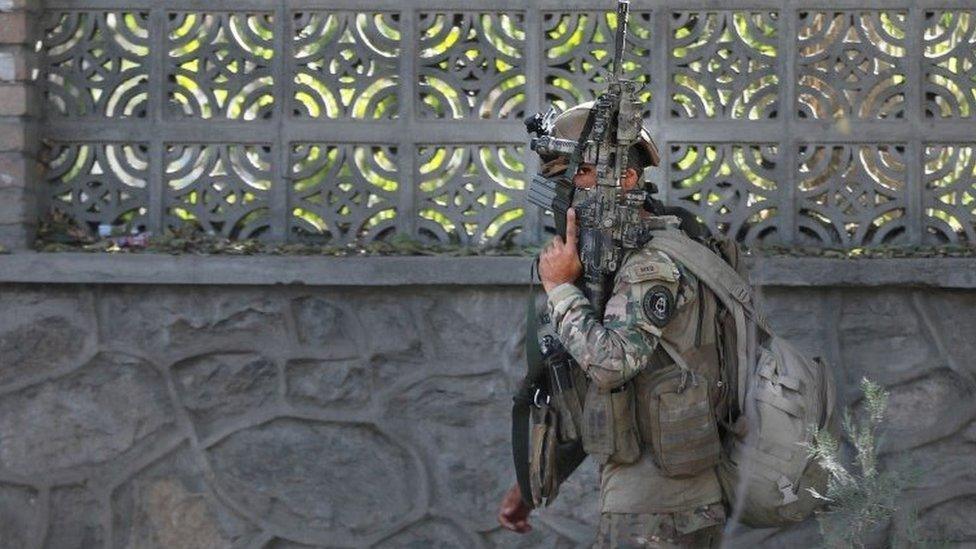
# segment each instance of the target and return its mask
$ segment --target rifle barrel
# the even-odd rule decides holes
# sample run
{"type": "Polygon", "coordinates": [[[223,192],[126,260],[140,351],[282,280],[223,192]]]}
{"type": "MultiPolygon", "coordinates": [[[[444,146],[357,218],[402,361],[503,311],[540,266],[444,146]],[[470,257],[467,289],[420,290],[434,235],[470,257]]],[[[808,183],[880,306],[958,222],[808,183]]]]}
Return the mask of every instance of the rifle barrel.
{"type": "Polygon", "coordinates": [[[626,41],[626,36],[629,17],[629,0],[618,0],[617,19],[617,24],[613,67],[613,71],[614,77],[618,79],[622,77],[623,73],[623,54],[626,41]]]}

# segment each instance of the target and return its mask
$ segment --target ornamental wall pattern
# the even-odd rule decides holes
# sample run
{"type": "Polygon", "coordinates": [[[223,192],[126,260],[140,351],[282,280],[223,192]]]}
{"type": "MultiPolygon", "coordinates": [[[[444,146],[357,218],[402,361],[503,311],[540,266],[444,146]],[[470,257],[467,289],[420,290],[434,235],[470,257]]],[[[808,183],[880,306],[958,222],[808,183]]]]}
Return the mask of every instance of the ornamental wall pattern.
{"type": "MultiPolygon", "coordinates": [[[[100,223],[156,232],[186,224],[224,237],[348,244],[403,236],[424,241],[478,246],[543,241],[548,220],[523,200],[527,176],[538,167],[520,119],[552,103],[562,109],[593,98],[604,87],[617,20],[611,2],[502,1],[490,7],[471,1],[210,2],[206,10],[191,2],[118,2],[110,0],[63,0],[47,4],[41,23],[40,61],[46,172],[40,201],[42,210],[61,210],[94,231],[100,223]]],[[[795,1],[674,4],[657,0],[633,2],[624,73],[644,83],[645,119],[663,154],[662,165],[646,173],[666,202],[692,210],[714,230],[746,242],[828,247],[972,243],[976,232],[976,131],[976,2],[955,2],[950,10],[927,2],[871,4],[836,1],[827,6],[795,1]]]]}

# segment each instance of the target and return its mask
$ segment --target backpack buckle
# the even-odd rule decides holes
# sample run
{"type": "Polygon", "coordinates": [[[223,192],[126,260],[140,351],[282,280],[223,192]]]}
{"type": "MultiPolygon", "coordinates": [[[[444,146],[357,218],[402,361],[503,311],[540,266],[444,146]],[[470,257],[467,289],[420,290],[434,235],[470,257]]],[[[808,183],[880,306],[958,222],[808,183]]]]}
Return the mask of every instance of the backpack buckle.
{"type": "Polygon", "coordinates": [[[799,499],[793,490],[793,485],[786,477],[781,475],[777,483],[777,485],[783,497],[783,506],[794,502],[799,499]]]}
{"type": "Polygon", "coordinates": [[[748,303],[750,294],[749,289],[740,285],[736,285],[730,289],[733,296],[736,300],[744,304],[748,303]]]}

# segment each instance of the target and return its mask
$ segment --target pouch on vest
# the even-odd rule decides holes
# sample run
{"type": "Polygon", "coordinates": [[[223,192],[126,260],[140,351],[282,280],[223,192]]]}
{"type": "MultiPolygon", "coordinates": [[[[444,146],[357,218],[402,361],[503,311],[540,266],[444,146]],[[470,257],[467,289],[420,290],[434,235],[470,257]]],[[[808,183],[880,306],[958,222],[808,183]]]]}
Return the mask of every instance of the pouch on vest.
{"type": "Polygon", "coordinates": [[[585,451],[601,464],[611,461],[621,464],[635,463],[640,457],[640,439],[636,416],[636,397],[633,384],[629,382],[612,391],[598,389],[596,383],[590,383],[584,407],[583,445],[585,451]]]}
{"type": "Polygon", "coordinates": [[[545,358],[551,389],[551,403],[558,415],[558,433],[560,442],[576,441],[581,439],[583,417],[583,405],[587,383],[585,375],[579,367],[566,352],[561,352],[545,358]]]}
{"type": "Polygon", "coordinates": [[[648,397],[643,404],[646,421],[651,437],[650,445],[656,463],[665,475],[671,477],[693,476],[718,464],[721,452],[721,445],[714,415],[707,381],[701,376],[697,376],[675,364],[660,371],[650,388],[648,397]]]}
{"type": "Polygon", "coordinates": [[[611,397],[610,392],[600,390],[595,382],[589,384],[584,406],[583,417],[582,441],[585,452],[592,457],[597,463],[602,464],[607,462],[614,449],[614,436],[611,397]]]}
{"type": "Polygon", "coordinates": [[[639,459],[641,452],[641,447],[636,415],[636,394],[633,382],[629,382],[611,392],[610,397],[612,411],[614,435],[614,451],[608,460],[620,464],[629,464],[634,463],[639,459]]]}
{"type": "Polygon", "coordinates": [[[557,494],[559,485],[557,476],[556,449],[558,426],[558,416],[548,404],[532,410],[532,421],[530,433],[530,452],[529,456],[531,495],[534,506],[539,507],[545,501],[554,499],[557,494]]]}

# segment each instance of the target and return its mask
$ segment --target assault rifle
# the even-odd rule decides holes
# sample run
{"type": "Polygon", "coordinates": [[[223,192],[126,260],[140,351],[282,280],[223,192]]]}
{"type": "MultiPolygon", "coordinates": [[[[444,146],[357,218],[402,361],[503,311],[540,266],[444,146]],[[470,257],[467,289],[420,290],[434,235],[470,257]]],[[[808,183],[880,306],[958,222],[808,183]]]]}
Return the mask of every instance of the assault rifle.
{"type": "Polygon", "coordinates": [[[558,233],[565,238],[565,211],[575,203],[579,228],[579,255],[584,268],[584,291],[599,317],[605,307],[609,279],[619,266],[624,250],[641,247],[646,240],[649,229],[647,219],[640,219],[648,193],[642,189],[621,193],[621,179],[627,170],[630,148],[639,141],[642,124],[642,105],[638,96],[642,86],[638,81],[623,79],[623,58],[629,15],[629,0],[618,0],[616,37],[612,69],[607,90],[595,101],[578,140],[560,139],[551,135],[554,109],[538,114],[526,121],[527,130],[536,134],[529,146],[543,157],[565,156],[569,158],[568,167],[560,177],[551,180],[540,174],[532,178],[527,197],[530,202],[553,213],[558,233]],[[593,189],[577,190],[572,183],[572,178],[582,163],[595,165],[597,184],[593,189]],[[586,193],[577,198],[574,193],[586,193]]]}

